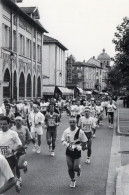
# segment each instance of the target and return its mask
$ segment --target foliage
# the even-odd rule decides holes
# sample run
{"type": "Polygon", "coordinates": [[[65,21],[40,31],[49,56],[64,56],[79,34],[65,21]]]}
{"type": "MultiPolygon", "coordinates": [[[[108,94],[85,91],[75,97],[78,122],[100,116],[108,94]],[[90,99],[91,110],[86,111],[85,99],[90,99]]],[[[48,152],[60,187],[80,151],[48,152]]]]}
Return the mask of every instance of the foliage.
{"type": "Polygon", "coordinates": [[[117,31],[114,36],[116,37],[113,40],[114,45],[115,43],[115,48],[116,54],[113,60],[114,62],[114,66],[109,73],[108,82],[110,81],[111,85],[115,86],[113,85],[117,83],[117,88],[123,87],[127,87],[129,84],[129,20],[126,16],[123,20],[122,24],[116,27],[117,31]]]}

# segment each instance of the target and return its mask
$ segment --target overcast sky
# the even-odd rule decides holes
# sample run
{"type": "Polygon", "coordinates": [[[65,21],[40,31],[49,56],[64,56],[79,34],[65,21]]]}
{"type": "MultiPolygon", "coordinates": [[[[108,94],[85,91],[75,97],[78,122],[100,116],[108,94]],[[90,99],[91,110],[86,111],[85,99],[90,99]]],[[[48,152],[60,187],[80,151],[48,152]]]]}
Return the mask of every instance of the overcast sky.
{"type": "Polygon", "coordinates": [[[23,3],[18,6],[37,6],[39,10],[40,16],[40,21],[44,27],[49,33],[47,35],[52,37],[56,39],[60,42],[66,47],[68,48],[68,55],[73,54],[77,60],[84,61],[82,60],[87,60],[91,57],[95,56],[96,57],[101,53],[103,48],[105,48],[107,53],[112,57],[113,57],[115,53],[115,48],[113,43],[112,45],[112,40],[116,31],[116,26],[122,23],[122,21],[125,16],[129,17],[129,0],[23,0],[23,3]]]}

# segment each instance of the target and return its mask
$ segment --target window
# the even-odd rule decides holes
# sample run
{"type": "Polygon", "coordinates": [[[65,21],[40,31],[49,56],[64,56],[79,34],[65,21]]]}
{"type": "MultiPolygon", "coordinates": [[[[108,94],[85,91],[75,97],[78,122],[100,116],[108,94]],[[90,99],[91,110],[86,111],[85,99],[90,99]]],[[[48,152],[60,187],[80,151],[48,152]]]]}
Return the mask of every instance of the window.
{"type": "Polygon", "coordinates": [[[3,30],[2,36],[3,34],[3,39],[2,44],[3,42],[3,47],[5,47],[9,49],[10,47],[11,49],[11,37],[10,28],[6,25],[3,24],[2,27],[2,32],[3,30]]]}
{"type": "Polygon", "coordinates": [[[41,46],[39,44],[37,47],[37,58],[38,62],[41,62],[41,46]]]}
{"type": "Polygon", "coordinates": [[[24,36],[20,34],[20,47],[19,45],[20,49],[20,55],[25,55],[25,37],[24,36]]]}
{"type": "Polygon", "coordinates": [[[36,60],[36,45],[34,41],[33,44],[33,59],[36,60]]]}
{"type": "Polygon", "coordinates": [[[17,49],[17,44],[16,31],[13,31],[13,49],[16,53],[17,49]]]}
{"type": "Polygon", "coordinates": [[[31,58],[31,40],[30,39],[26,39],[26,57],[31,58]]]}

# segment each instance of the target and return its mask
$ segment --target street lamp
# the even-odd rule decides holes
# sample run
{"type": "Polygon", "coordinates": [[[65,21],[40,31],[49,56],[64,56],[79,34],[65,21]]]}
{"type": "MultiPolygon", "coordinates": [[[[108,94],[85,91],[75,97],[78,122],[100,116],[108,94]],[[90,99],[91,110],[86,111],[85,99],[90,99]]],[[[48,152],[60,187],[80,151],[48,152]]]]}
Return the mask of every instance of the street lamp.
{"type": "Polygon", "coordinates": [[[10,66],[11,66],[10,69],[11,69],[11,73],[10,86],[10,98],[12,101],[13,97],[13,82],[12,84],[13,80],[13,73],[12,75],[13,69],[13,65],[14,55],[12,51],[10,54],[11,63],[10,66]]]}

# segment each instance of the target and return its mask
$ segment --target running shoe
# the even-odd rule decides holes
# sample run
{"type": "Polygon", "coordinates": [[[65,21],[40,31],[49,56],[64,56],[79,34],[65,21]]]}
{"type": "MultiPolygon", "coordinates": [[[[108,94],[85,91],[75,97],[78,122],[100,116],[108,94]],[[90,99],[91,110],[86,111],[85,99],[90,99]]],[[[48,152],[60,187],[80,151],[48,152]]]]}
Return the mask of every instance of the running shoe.
{"type": "Polygon", "coordinates": [[[53,150],[51,152],[51,156],[55,156],[55,154],[53,150]]]}
{"type": "Polygon", "coordinates": [[[37,152],[38,154],[41,153],[40,147],[38,147],[37,152]]]}
{"type": "Polygon", "coordinates": [[[71,180],[70,187],[71,188],[75,188],[76,184],[76,181],[75,180],[71,180]]]}
{"type": "Polygon", "coordinates": [[[90,164],[90,158],[87,158],[86,160],[86,164],[90,164]]]}
{"type": "Polygon", "coordinates": [[[19,193],[21,192],[21,188],[22,184],[21,179],[20,177],[18,180],[17,178],[16,185],[16,192],[19,193]]]}
{"type": "Polygon", "coordinates": [[[23,165],[23,169],[24,173],[26,173],[28,169],[27,163],[28,164],[26,160],[23,165]]]}

